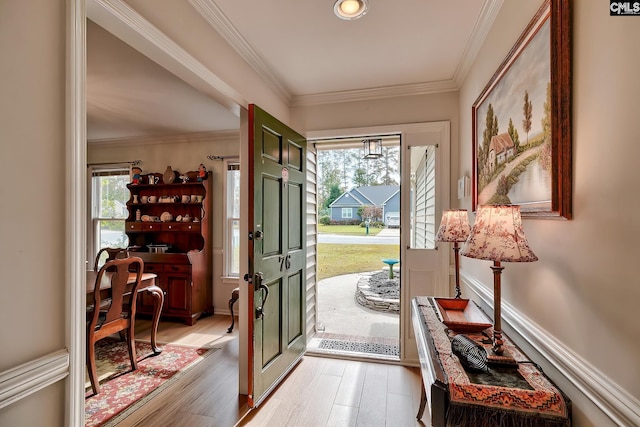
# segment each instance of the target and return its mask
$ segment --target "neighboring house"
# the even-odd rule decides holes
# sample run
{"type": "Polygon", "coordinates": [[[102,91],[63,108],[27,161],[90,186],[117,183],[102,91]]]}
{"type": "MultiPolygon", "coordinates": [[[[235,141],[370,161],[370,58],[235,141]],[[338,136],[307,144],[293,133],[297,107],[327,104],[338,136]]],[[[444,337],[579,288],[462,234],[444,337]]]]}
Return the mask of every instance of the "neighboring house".
{"type": "Polygon", "coordinates": [[[489,171],[493,171],[499,165],[505,162],[507,159],[515,154],[515,145],[511,137],[507,132],[496,136],[491,139],[487,161],[489,171]]]}
{"type": "Polygon", "coordinates": [[[332,221],[349,223],[355,221],[363,221],[363,219],[358,213],[359,208],[365,206],[379,206],[382,210],[382,214],[381,218],[373,218],[373,220],[381,220],[386,223],[391,214],[398,214],[400,210],[400,189],[399,185],[382,185],[378,186],[367,186],[357,187],[347,191],[337,198],[330,206],[330,217],[332,221]]]}

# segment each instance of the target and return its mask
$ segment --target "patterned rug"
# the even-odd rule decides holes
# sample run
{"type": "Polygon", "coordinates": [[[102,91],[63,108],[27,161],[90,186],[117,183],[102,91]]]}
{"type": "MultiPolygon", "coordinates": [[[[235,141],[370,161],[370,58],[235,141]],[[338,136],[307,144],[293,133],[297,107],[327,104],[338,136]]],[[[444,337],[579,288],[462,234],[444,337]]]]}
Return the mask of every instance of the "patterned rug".
{"type": "Polygon", "coordinates": [[[138,369],[132,372],[125,342],[107,338],[96,343],[96,359],[98,375],[100,380],[100,393],[94,396],[87,374],[86,379],[85,410],[85,427],[113,425],[141,406],[196,364],[215,352],[216,348],[195,348],[166,344],[162,346],[162,353],[154,357],[149,342],[136,342],[136,354],[138,362],[138,369]]]}

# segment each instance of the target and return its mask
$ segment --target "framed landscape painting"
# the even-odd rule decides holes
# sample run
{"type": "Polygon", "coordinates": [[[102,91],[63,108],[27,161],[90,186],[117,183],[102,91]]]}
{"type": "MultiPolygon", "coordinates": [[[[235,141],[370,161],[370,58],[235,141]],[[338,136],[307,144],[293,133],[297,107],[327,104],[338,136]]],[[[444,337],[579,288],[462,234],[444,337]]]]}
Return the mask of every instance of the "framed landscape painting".
{"type": "Polygon", "coordinates": [[[542,217],[570,219],[572,215],[571,192],[572,161],[571,156],[571,75],[570,0],[546,0],[538,11],[473,105],[472,110],[473,134],[473,211],[479,205],[520,204],[523,217],[542,217]]]}

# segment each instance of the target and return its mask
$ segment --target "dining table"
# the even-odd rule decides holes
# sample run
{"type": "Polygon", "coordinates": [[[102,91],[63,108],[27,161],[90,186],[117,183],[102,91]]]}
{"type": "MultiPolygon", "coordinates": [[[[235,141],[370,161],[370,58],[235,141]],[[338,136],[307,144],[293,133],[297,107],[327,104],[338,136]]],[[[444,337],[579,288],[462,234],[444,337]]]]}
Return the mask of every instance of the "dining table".
{"type": "MultiPolygon", "coordinates": [[[[150,294],[154,302],[154,310],[152,320],[151,335],[151,347],[155,355],[160,354],[162,350],[157,345],[157,332],[164,299],[164,293],[160,287],[155,284],[157,275],[153,273],[143,273],[141,277],[141,282],[137,290],[138,294],[145,292],[150,294]]],[[[94,291],[96,283],[97,272],[92,270],[86,270],[86,302],[87,306],[93,304],[94,300],[94,291]]],[[[109,272],[105,272],[100,283],[100,293],[101,298],[110,298],[111,279],[110,277],[113,273],[109,272]]],[[[127,283],[129,294],[136,280],[136,273],[130,271],[127,283]]]]}

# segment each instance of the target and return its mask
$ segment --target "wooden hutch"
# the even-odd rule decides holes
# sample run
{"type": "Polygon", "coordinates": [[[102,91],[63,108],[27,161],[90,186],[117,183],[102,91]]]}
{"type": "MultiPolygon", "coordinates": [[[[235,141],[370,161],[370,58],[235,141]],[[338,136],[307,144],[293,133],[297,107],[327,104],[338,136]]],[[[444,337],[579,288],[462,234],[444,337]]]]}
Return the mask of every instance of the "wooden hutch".
{"type": "MultiPolygon", "coordinates": [[[[199,182],[197,171],[185,174],[189,179],[183,182],[176,174],[176,182],[164,183],[162,174],[156,173],[143,175],[139,184],[128,184],[130,198],[127,204],[129,214],[126,224],[126,233],[129,239],[129,249],[145,261],[145,272],[157,273],[156,283],[165,294],[162,316],[168,318],[176,318],[184,320],[186,324],[193,325],[202,314],[213,314],[212,289],[212,214],[206,210],[211,208],[211,175],[207,174],[203,180],[199,182]]],[[[138,313],[153,314],[153,299],[142,293],[138,298],[138,313]]]]}

